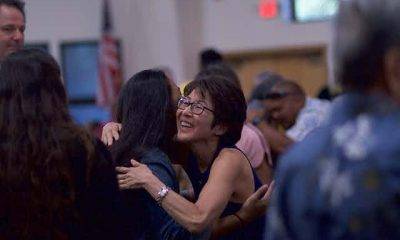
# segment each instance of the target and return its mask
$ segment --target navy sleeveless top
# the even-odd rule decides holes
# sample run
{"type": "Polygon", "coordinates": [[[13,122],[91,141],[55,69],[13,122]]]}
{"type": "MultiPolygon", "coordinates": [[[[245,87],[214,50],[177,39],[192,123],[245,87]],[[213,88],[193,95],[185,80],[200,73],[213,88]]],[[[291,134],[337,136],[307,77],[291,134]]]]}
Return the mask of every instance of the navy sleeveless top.
{"type": "MultiPolygon", "coordinates": [[[[195,156],[191,154],[188,159],[186,171],[192,183],[195,195],[196,200],[197,200],[202,189],[206,183],[209,177],[211,167],[213,163],[213,161],[205,172],[201,172],[198,166],[198,162],[195,156]]],[[[264,231],[265,221],[264,217],[261,217],[248,224],[246,227],[234,231],[229,234],[219,238],[225,240],[252,239],[263,239],[263,235],[264,231]]],[[[242,207],[242,203],[229,202],[220,216],[223,217],[234,214],[242,207]]],[[[255,190],[262,186],[261,182],[256,175],[252,168],[253,176],[254,180],[255,190]]],[[[234,146],[227,148],[234,148],[242,152],[247,160],[247,157],[240,149],[234,146]]],[[[216,157],[222,149],[215,155],[216,157]]]]}

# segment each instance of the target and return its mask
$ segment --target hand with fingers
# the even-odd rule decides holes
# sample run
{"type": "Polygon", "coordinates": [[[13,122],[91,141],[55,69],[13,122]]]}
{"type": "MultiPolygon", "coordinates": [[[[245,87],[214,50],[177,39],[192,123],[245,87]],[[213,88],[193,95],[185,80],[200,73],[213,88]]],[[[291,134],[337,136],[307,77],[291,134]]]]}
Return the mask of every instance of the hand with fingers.
{"type": "Polygon", "coordinates": [[[247,222],[250,222],[259,217],[260,217],[265,214],[268,206],[271,200],[272,193],[274,188],[274,181],[272,181],[269,185],[267,184],[264,185],[251,195],[242,206],[242,207],[237,213],[240,217],[241,218],[247,222]]]}
{"type": "Polygon", "coordinates": [[[104,126],[102,130],[102,134],[101,139],[104,144],[108,146],[111,146],[113,142],[119,139],[119,132],[121,131],[122,127],[122,126],[120,123],[110,122],[104,126]]]}
{"type": "Polygon", "coordinates": [[[146,179],[153,176],[153,175],[150,169],[144,164],[142,164],[132,159],[131,161],[132,167],[116,167],[118,183],[121,190],[142,188],[144,184],[146,179]]]}

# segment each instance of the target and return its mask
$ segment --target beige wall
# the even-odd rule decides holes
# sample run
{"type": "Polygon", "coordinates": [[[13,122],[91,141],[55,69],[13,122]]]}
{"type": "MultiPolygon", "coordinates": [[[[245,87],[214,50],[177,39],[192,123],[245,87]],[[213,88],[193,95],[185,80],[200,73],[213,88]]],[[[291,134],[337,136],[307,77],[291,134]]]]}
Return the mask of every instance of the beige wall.
{"type": "MultiPolygon", "coordinates": [[[[265,50],[290,46],[330,45],[331,31],[330,23],[326,22],[302,24],[293,24],[278,20],[267,21],[259,18],[257,14],[257,0],[111,0],[116,34],[122,41],[125,78],[142,69],[158,66],[170,66],[179,82],[192,78],[197,70],[197,52],[204,47],[215,47],[224,52],[231,52],[261,49],[265,50]]],[[[43,41],[50,42],[52,53],[59,58],[58,46],[62,41],[75,40],[94,40],[100,36],[101,0],[27,0],[27,17],[28,25],[26,36],[28,42],[43,41]]]]}
{"type": "Polygon", "coordinates": [[[286,22],[279,19],[273,20],[265,20],[258,17],[257,6],[258,0],[222,0],[218,1],[212,0],[203,0],[204,24],[204,44],[217,46],[223,50],[230,51],[254,49],[258,49],[279,48],[287,46],[318,45],[330,43],[331,31],[330,22],[322,22],[302,24],[295,24],[286,22]]]}

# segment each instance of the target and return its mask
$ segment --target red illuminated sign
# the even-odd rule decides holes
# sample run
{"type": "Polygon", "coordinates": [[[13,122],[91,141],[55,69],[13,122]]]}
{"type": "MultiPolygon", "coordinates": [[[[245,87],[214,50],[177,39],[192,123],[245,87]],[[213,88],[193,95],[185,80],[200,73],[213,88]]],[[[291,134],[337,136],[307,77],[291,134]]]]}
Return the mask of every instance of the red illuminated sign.
{"type": "Polygon", "coordinates": [[[272,19],[277,17],[278,15],[278,0],[260,0],[259,5],[259,16],[264,19],[272,19]]]}

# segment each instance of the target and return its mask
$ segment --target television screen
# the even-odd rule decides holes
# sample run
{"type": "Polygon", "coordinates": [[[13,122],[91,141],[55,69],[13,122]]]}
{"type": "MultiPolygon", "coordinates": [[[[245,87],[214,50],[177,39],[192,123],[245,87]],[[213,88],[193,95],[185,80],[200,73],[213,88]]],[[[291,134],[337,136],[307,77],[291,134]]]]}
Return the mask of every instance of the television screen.
{"type": "Polygon", "coordinates": [[[69,101],[69,110],[75,121],[82,124],[105,122],[109,121],[111,117],[109,110],[96,106],[96,97],[98,73],[98,41],[80,41],[78,42],[73,42],[63,43],[61,46],[61,50],[64,82],[69,101]]]}
{"type": "Polygon", "coordinates": [[[294,20],[298,22],[302,22],[317,21],[326,20],[330,18],[335,15],[338,9],[339,4],[339,0],[293,0],[293,4],[294,20]]]}
{"type": "Polygon", "coordinates": [[[65,43],[61,45],[63,72],[65,84],[68,96],[70,100],[95,99],[98,74],[97,56],[98,54],[98,45],[96,41],[89,41],[85,42],[65,43]]]}

